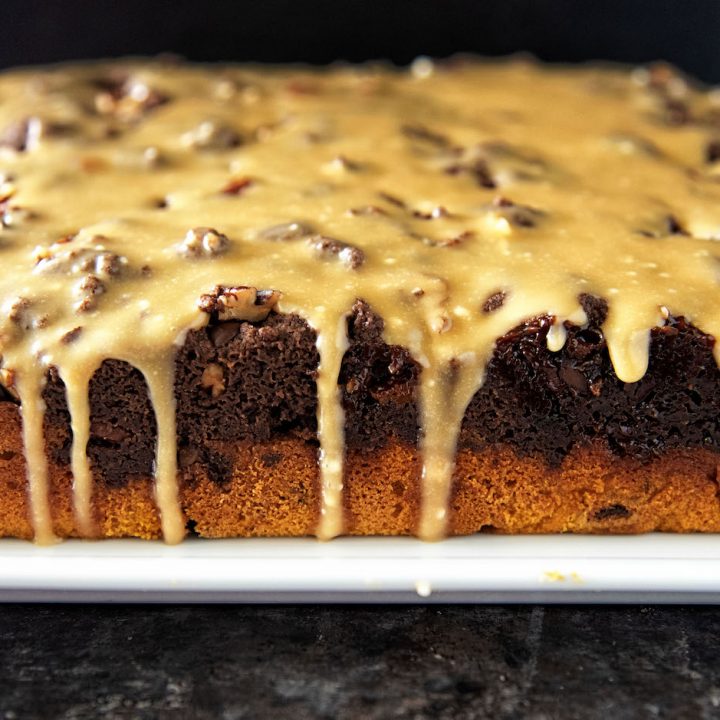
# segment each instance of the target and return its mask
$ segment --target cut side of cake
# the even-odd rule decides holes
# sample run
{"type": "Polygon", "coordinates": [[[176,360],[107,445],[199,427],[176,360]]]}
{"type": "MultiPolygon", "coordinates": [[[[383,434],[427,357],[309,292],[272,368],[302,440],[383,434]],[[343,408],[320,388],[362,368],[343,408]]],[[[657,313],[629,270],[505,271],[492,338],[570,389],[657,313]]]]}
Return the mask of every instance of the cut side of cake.
{"type": "Polygon", "coordinates": [[[720,531],[719,452],[720,215],[720,98],[669,68],[545,67],[523,60],[489,63],[463,58],[435,64],[423,59],[404,70],[375,66],[319,69],[212,66],[131,60],[12,71],[0,75],[0,534],[48,543],[62,537],[186,537],[417,535],[425,539],[473,533],[720,531]]]}

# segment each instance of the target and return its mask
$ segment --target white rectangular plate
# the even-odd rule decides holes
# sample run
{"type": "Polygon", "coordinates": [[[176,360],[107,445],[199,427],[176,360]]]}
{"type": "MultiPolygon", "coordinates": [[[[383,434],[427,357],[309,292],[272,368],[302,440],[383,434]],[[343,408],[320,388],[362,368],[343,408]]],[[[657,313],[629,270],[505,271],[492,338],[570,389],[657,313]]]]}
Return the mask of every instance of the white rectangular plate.
{"type": "Polygon", "coordinates": [[[462,602],[720,602],[720,535],[652,535],[640,536],[471,536],[427,544],[411,538],[345,538],[323,543],[310,539],[189,540],[176,547],[139,540],[67,541],[52,547],[37,547],[25,541],[0,540],[0,600],[44,601],[279,602],[462,602]]]}

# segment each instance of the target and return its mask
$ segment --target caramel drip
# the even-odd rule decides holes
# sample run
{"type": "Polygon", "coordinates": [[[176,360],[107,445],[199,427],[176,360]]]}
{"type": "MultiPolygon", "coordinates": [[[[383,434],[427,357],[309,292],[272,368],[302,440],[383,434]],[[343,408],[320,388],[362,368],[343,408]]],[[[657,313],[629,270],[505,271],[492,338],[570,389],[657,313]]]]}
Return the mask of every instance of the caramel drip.
{"type": "Polygon", "coordinates": [[[48,470],[44,439],[44,423],[45,405],[42,395],[45,380],[44,369],[37,365],[30,365],[15,375],[15,386],[21,402],[25,454],[31,517],[36,542],[47,546],[57,541],[53,527],[49,495],[48,470]]]}
{"type": "Polygon", "coordinates": [[[73,508],[78,530],[82,536],[91,537],[95,534],[92,513],[92,475],[87,450],[90,434],[90,418],[89,385],[92,375],[97,368],[94,364],[75,371],[60,368],[60,375],[65,385],[67,402],[71,420],[72,440],[71,463],[73,478],[73,508]]]}
{"type": "Polygon", "coordinates": [[[481,383],[482,365],[474,355],[468,355],[446,364],[435,363],[422,373],[420,407],[421,405],[423,435],[421,441],[421,449],[423,460],[421,514],[418,535],[425,540],[439,540],[445,535],[448,518],[448,510],[453,478],[456,445],[465,410],[481,383]]]}
{"type": "Polygon", "coordinates": [[[323,313],[318,326],[322,328],[318,335],[317,346],[320,356],[317,381],[318,403],[318,436],[320,444],[319,460],[321,493],[320,520],[315,534],[325,541],[343,533],[343,493],[344,441],[344,414],[338,380],[342,359],[347,346],[347,326],[345,313],[323,313]]]}
{"type": "Polygon", "coordinates": [[[583,293],[603,297],[610,307],[603,331],[617,377],[635,383],[647,371],[650,331],[677,314],[712,336],[720,338],[720,164],[709,148],[720,113],[718,95],[693,86],[667,69],[648,73],[616,68],[545,69],[528,62],[419,64],[409,71],[344,67],[326,69],[176,66],[136,60],[4,73],[0,77],[0,376],[11,391],[13,374],[22,406],[29,489],[36,539],[53,541],[44,446],[42,386],[47,368],[56,367],[65,381],[73,435],[74,506],[79,533],[92,535],[92,476],[86,455],[90,431],[88,388],[93,373],[105,358],[124,359],[144,373],[157,421],[156,496],[165,539],[177,543],[185,533],[178,493],[173,359],[179,337],[208,323],[208,315],[259,323],[271,310],[262,303],[271,296],[273,311],[299,314],[317,331],[320,360],[317,379],[321,513],[316,535],[327,539],[343,532],[344,418],[338,381],[346,339],[346,316],[361,298],[384,320],[384,341],[406,348],[421,367],[419,395],[422,480],[421,537],[438,538],[446,531],[456,449],[465,409],[480,385],[497,339],[530,317],[553,316],[546,346],[555,353],[566,343],[565,322],[587,323],[579,298],[583,293]],[[208,309],[197,302],[222,283],[235,289],[208,309]]]}
{"type": "Polygon", "coordinates": [[[177,451],[175,414],[176,410],[176,402],[174,392],[174,352],[169,352],[163,356],[142,361],[135,360],[134,364],[144,375],[155,414],[157,425],[157,443],[155,469],[155,497],[160,515],[163,538],[169,544],[177,544],[185,537],[185,525],[179,499],[177,472],[177,451]]]}

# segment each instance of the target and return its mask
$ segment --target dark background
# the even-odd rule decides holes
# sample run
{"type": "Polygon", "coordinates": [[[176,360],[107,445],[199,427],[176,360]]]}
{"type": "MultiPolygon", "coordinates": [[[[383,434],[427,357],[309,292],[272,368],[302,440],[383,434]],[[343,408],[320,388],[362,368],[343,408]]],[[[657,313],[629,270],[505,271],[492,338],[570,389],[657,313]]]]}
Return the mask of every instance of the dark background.
{"type": "MultiPolygon", "coordinates": [[[[38,606],[0,606],[0,717],[89,719],[286,718],[449,720],[579,719],[586,720],[657,718],[684,720],[720,718],[720,613],[717,608],[561,607],[284,607],[38,606]]],[[[418,54],[445,56],[462,50],[491,55],[528,50],[547,60],[574,61],[598,58],[636,62],[665,58],[705,80],[720,82],[720,0],[497,0],[388,0],[219,2],[187,1],[0,0],[0,67],[68,59],[172,51],[197,60],[326,61],[386,58],[405,64],[418,54]]]]}
{"type": "Polygon", "coordinates": [[[69,59],[173,51],[194,60],[237,60],[326,62],[337,59],[360,60],[385,57],[404,64],[419,54],[445,56],[462,50],[494,55],[526,50],[551,61],[573,61],[599,58],[637,62],[663,58],[708,81],[720,81],[720,2],[716,0],[449,0],[226,0],[218,2],[195,0],[0,0],[0,67],[69,59]]]}

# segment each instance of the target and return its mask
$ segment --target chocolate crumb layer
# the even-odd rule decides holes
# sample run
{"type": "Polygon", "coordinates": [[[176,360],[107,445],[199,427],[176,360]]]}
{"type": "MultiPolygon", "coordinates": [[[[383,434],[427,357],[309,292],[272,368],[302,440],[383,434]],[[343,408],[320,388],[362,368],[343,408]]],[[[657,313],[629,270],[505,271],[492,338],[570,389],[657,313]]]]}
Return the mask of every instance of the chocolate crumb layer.
{"type": "MultiPolygon", "coordinates": [[[[608,310],[604,300],[584,294],[580,300],[589,319],[586,327],[567,325],[567,342],[560,352],[549,351],[545,342],[552,318],[542,317],[529,320],[498,340],[484,383],[467,408],[458,449],[481,450],[495,445],[512,447],[519,456],[540,456],[551,466],[559,465],[573,447],[604,439],[613,454],[647,460],[674,448],[720,448],[715,409],[720,403],[720,374],[712,355],[713,339],[680,318],[669,317],[667,325],[652,331],[650,367],[640,383],[621,383],[614,374],[601,328],[608,310]]],[[[261,442],[290,436],[315,446],[317,429],[315,374],[318,362],[315,332],[298,316],[271,313],[263,322],[213,321],[205,328],[191,332],[177,356],[178,444],[180,469],[199,463],[208,469],[211,478],[222,484],[228,463],[214,446],[217,441],[261,442]]],[[[364,301],[357,301],[348,320],[349,344],[339,377],[346,420],[346,443],[349,450],[375,451],[394,441],[415,445],[418,438],[417,390],[421,369],[404,348],[383,342],[383,321],[364,301]]],[[[93,378],[90,390],[92,421],[88,451],[96,478],[112,486],[152,473],[156,427],[143,376],[125,362],[107,360],[93,378]]],[[[71,440],[64,385],[52,370],[43,396],[47,404],[48,452],[54,462],[69,463],[71,440]]],[[[2,400],[14,401],[8,393],[2,400]]]]}
{"type": "Polygon", "coordinates": [[[714,339],[696,329],[683,318],[668,317],[667,325],[652,330],[649,367],[643,378],[637,383],[622,383],[613,371],[601,326],[607,313],[607,305],[603,300],[585,295],[581,299],[590,323],[583,328],[567,324],[567,340],[561,352],[550,352],[545,344],[552,318],[542,317],[529,321],[499,339],[488,368],[485,382],[468,407],[459,442],[459,448],[480,448],[498,444],[512,445],[520,455],[542,454],[550,464],[558,465],[573,446],[603,438],[616,455],[649,458],[674,448],[720,447],[715,410],[720,402],[720,373],[712,353],[714,339]]]}

